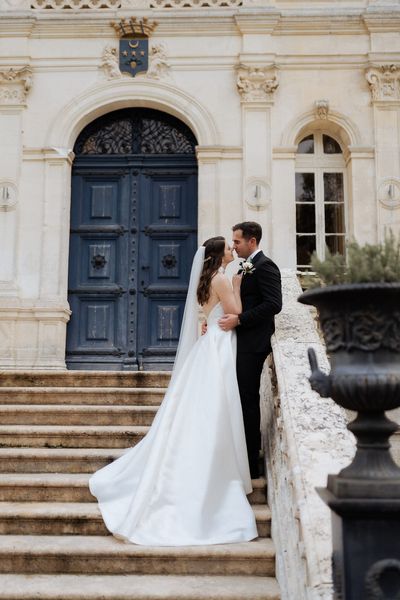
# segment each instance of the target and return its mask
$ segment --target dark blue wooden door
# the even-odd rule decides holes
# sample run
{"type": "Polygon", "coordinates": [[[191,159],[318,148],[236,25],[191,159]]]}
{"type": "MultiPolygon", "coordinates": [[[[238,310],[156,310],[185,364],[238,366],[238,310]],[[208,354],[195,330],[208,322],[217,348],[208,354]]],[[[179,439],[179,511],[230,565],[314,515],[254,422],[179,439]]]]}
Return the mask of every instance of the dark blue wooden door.
{"type": "Polygon", "coordinates": [[[193,152],[195,141],[190,131],[177,120],[156,111],[134,109],[110,114],[87,127],[78,138],[72,181],[71,235],[69,270],[69,300],[72,314],[67,333],[67,365],[74,369],[165,369],[172,365],[178,340],[191,263],[197,244],[197,167],[193,152]]]}

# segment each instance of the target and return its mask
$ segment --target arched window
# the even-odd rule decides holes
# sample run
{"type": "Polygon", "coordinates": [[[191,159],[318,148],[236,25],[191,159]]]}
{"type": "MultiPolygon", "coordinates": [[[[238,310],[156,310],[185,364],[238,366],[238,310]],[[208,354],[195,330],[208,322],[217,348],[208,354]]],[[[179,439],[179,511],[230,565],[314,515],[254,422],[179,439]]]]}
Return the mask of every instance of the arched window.
{"type": "Polygon", "coordinates": [[[309,270],[311,254],[315,251],[322,260],[325,256],[326,245],[332,253],[345,253],[345,163],[341,147],[337,141],[325,133],[315,132],[301,139],[297,147],[295,180],[296,186],[296,232],[297,266],[299,270],[309,270]]]}

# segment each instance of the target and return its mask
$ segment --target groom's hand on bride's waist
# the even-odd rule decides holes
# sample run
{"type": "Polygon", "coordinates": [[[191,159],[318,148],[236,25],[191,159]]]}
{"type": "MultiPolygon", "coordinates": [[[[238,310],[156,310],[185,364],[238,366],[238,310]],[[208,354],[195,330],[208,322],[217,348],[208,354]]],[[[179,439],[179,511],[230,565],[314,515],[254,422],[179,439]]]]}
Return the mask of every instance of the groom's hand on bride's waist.
{"type": "Polygon", "coordinates": [[[227,331],[231,330],[237,327],[239,323],[239,320],[238,315],[232,314],[225,314],[224,316],[219,319],[218,324],[222,330],[227,331]]]}

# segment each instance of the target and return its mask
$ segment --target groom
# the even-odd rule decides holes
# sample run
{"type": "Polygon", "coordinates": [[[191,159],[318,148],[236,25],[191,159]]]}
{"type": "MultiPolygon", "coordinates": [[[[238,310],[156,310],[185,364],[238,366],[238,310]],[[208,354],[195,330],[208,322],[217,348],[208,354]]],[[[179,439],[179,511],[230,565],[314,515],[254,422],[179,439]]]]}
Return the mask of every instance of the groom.
{"type": "Polygon", "coordinates": [[[274,315],[280,312],[282,306],[281,283],[280,271],[274,262],[264,255],[258,247],[262,236],[262,229],[259,223],[248,221],[233,226],[233,248],[242,260],[239,272],[243,273],[241,288],[242,311],[241,315],[226,314],[219,321],[220,326],[225,332],[236,327],[237,337],[237,377],[242,406],[251,477],[255,478],[259,477],[259,453],[261,446],[260,419],[260,398],[259,391],[261,374],[264,362],[271,349],[270,337],[274,332],[274,315]]]}

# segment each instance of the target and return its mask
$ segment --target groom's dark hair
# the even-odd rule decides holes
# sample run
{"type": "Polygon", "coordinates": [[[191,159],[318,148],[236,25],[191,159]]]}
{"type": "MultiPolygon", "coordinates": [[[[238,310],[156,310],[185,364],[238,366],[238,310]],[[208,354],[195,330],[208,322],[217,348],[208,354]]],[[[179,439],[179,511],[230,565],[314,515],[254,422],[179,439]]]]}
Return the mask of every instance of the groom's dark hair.
{"type": "Polygon", "coordinates": [[[262,230],[261,225],[256,222],[248,221],[236,224],[232,227],[232,231],[241,230],[243,237],[247,240],[254,237],[256,239],[257,245],[259,244],[262,236],[262,230]]]}

